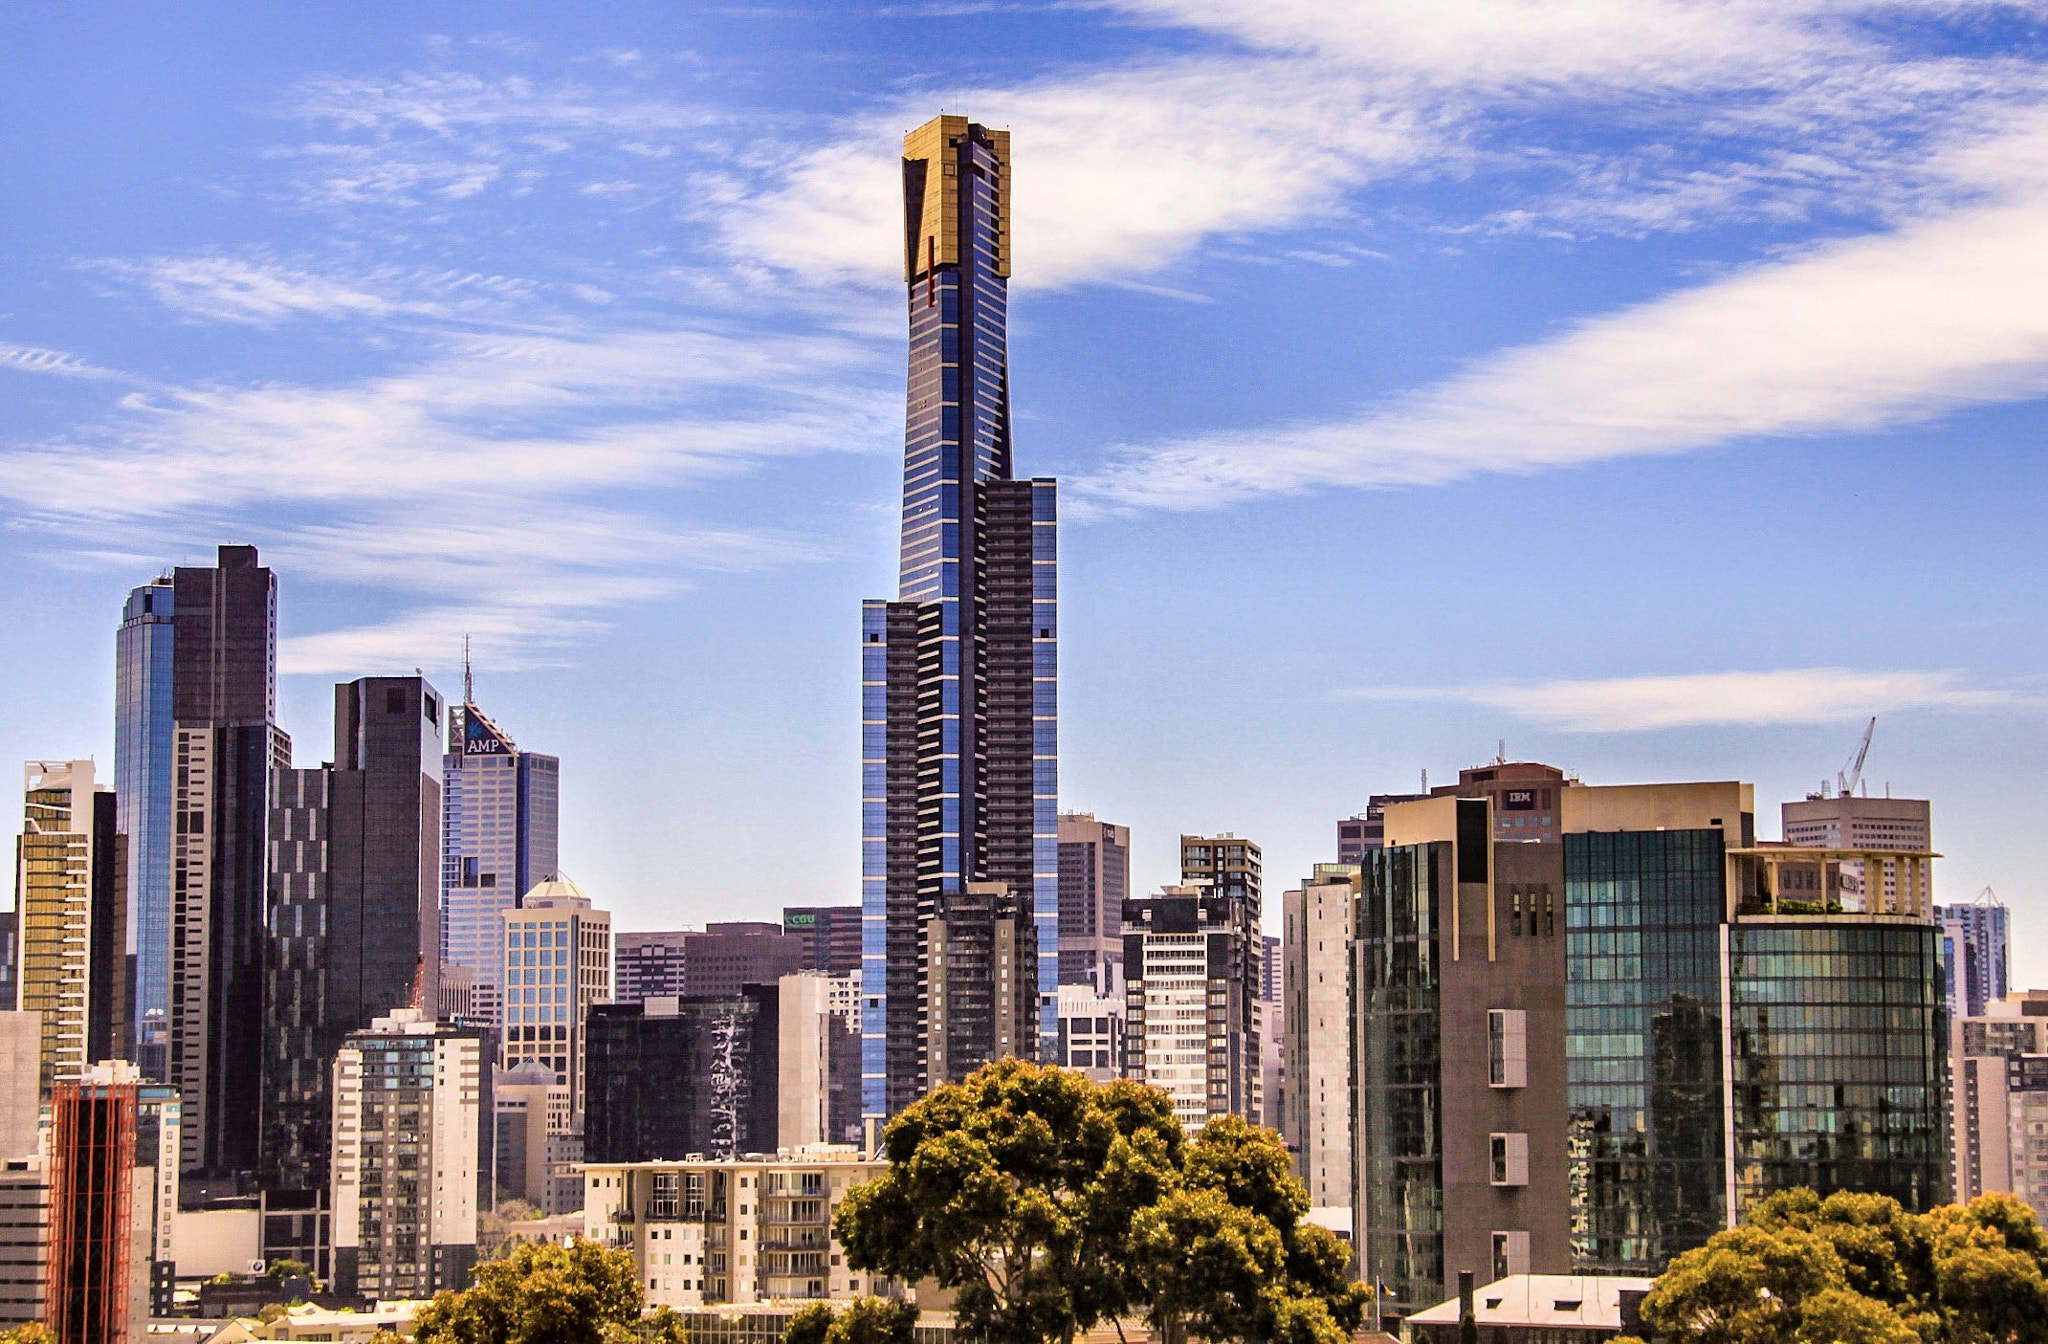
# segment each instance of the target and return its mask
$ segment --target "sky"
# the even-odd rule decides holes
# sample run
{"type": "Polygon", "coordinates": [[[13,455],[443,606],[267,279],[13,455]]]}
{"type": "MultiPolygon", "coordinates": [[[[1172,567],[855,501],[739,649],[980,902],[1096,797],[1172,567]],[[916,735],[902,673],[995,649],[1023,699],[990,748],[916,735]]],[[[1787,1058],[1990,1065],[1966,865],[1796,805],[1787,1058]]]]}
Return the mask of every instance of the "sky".
{"type": "Polygon", "coordinates": [[[477,703],[524,746],[563,759],[562,866],[625,928],[677,927],[858,898],[859,602],[894,595],[905,341],[898,213],[900,136],[943,109],[1013,133],[1012,374],[1018,472],[1061,481],[1061,804],[1131,826],[1139,885],[1174,880],[1178,833],[1234,831],[1264,845],[1269,894],[1334,856],[1336,819],[1504,752],[1605,783],[1738,778],[1756,783],[1761,826],[1843,768],[1874,714],[1869,790],[1933,800],[1937,897],[1967,901],[1988,885],[2013,909],[2015,982],[2048,984],[2040,783],[2047,748],[2048,6],[1854,0],[1440,0],[1331,6],[1318,0],[571,6],[496,3],[93,5],[22,9],[0,53],[0,759],[94,756],[111,775],[113,638],[126,590],[223,542],[256,544],[280,581],[280,715],[304,766],[330,755],[333,682],[418,668],[459,694],[463,637],[473,644],[477,703]]]}

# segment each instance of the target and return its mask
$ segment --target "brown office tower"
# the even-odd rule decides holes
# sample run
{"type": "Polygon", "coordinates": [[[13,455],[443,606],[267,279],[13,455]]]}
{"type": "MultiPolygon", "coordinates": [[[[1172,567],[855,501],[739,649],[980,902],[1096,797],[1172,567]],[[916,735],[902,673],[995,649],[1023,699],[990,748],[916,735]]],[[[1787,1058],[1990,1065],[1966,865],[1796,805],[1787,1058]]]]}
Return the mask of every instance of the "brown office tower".
{"type": "Polygon", "coordinates": [[[1100,994],[1120,996],[1122,951],[1121,912],[1129,890],[1129,828],[1099,821],[1090,813],[1061,813],[1058,819],[1060,912],[1059,917],[1059,982],[1063,985],[1090,985],[1100,994]]]}
{"type": "Polygon", "coordinates": [[[147,1185],[138,1198],[135,1155],[138,1101],[137,1082],[62,1082],[53,1092],[49,1262],[45,1320],[62,1344],[126,1344],[147,1310],[150,1209],[147,1185]]]}
{"type": "Polygon", "coordinates": [[[810,948],[803,969],[819,970],[835,976],[858,972],[861,964],[861,908],[856,904],[835,906],[785,906],[783,913],[783,933],[807,940],[810,948]]]}
{"type": "Polygon", "coordinates": [[[290,740],[275,724],[276,583],[271,570],[259,566],[254,546],[221,546],[215,568],[179,567],[174,574],[172,814],[168,1073],[184,1096],[183,1165],[191,1179],[182,1194],[238,1193],[258,1162],[260,1107],[249,1102],[262,1067],[268,828],[272,769],[290,766],[290,740]]]}

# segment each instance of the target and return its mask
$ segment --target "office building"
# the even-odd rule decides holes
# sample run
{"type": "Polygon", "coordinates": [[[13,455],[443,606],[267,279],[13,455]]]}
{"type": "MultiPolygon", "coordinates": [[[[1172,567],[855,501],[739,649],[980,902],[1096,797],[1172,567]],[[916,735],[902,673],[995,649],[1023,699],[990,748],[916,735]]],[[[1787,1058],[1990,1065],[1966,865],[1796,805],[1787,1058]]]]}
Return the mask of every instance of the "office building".
{"type": "Polygon", "coordinates": [[[1354,900],[1359,867],[1355,864],[1319,864],[1299,888],[1283,893],[1283,977],[1285,1078],[1278,1125],[1296,1157],[1296,1172],[1306,1186],[1312,1207],[1348,1207],[1351,1203],[1350,989],[1354,900]]]}
{"type": "Polygon", "coordinates": [[[1951,1018],[1953,1199],[1962,1204],[1990,1191],[2019,1193],[2031,1203],[2014,1168],[2017,1157],[2023,1157],[2032,1136],[2048,1132],[2027,1127],[2048,1117],[2025,1113],[2048,1105],[2048,1096],[2037,1097],[2027,1084],[2038,1082],[2042,1066],[2026,1062],[2031,1057],[2048,1058],[2048,991],[2025,991],[1988,1003],[1984,1014],[1951,1018]]]}
{"type": "Polygon", "coordinates": [[[554,1217],[581,1209],[581,1175],[561,1151],[563,1137],[570,1136],[570,1088],[556,1080],[556,1072],[531,1059],[509,1070],[495,1073],[492,1090],[495,1116],[494,1203],[520,1199],[540,1208],[544,1216],[554,1217]]]}
{"type": "Polygon", "coordinates": [[[19,963],[18,914],[15,909],[0,911],[0,1011],[12,1011],[18,1000],[18,984],[17,975],[19,963]]]}
{"type": "Polygon", "coordinates": [[[41,1014],[36,1011],[0,1010],[0,1161],[25,1157],[38,1151],[41,1116],[40,1070],[43,1047],[41,1014]]]}
{"type": "Polygon", "coordinates": [[[1943,933],[1944,984],[1951,1011],[1958,1016],[1981,1017],[1991,1010],[1989,1006],[2006,997],[2008,990],[2008,918],[2006,909],[1988,886],[1972,903],[1938,907],[1943,933]]]}
{"type": "Polygon", "coordinates": [[[925,927],[926,1077],[932,1086],[961,1081],[987,1061],[1010,1056],[1036,1058],[1040,1024],[1036,993],[1034,917],[1027,901],[1008,883],[969,881],[961,891],[942,892],[925,927]]]}
{"type": "Polygon", "coordinates": [[[1377,794],[1369,796],[1366,811],[1338,821],[1337,861],[1341,864],[1359,864],[1365,852],[1382,848],[1384,841],[1384,810],[1390,804],[1417,800],[1428,796],[1427,792],[1416,794],[1377,794]]]}
{"type": "Polygon", "coordinates": [[[830,1070],[826,1082],[829,1097],[826,1142],[860,1144],[865,1137],[862,1116],[861,1066],[862,978],[859,968],[844,974],[826,976],[827,1035],[830,1070]]]}
{"type": "Polygon", "coordinates": [[[701,1154],[726,1158],[778,1148],[780,1019],[778,986],[756,984],[735,995],[698,998],[657,997],[632,1004],[598,1004],[588,1016],[587,1099],[583,1131],[587,1163],[634,1162],[701,1154]]]}
{"type": "Polygon", "coordinates": [[[480,1030],[436,1024],[419,1009],[400,1008],[348,1036],[334,1058],[331,1185],[335,1293],[380,1298],[426,1298],[443,1289],[465,1289],[477,1258],[477,1203],[489,1194],[490,1045],[480,1030]]]}
{"type": "Polygon", "coordinates": [[[1059,889],[1059,984],[1092,986],[1099,994],[1121,996],[1122,918],[1122,904],[1130,893],[1130,844],[1128,827],[1100,821],[1088,812],[1061,813],[1057,821],[1059,889]]]}
{"type": "Polygon", "coordinates": [[[275,725],[276,582],[252,546],[221,546],[215,567],[179,567],[173,571],[173,725],[167,1077],[183,1093],[184,1195],[196,1199],[216,1191],[238,1192],[258,1164],[261,1106],[249,1104],[252,1084],[263,1075],[269,800],[272,770],[291,766],[291,740],[275,725]]]}
{"type": "Polygon", "coordinates": [[[784,925],[762,921],[711,922],[704,930],[618,933],[616,940],[616,1002],[636,1002],[655,997],[715,997],[736,994],[744,985],[775,983],[781,976],[812,968],[818,945],[812,930],[787,931],[784,925]]]}
{"type": "Polygon", "coordinates": [[[1126,990],[1124,1075],[1158,1088],[1171,1098],[1177,1118],[1190,1130],[1200,1128],[1211,1115],[1234,1114],[1259,1122],[1263,1114],[1262,1077],[1257,1026],[1258,958],[1262,939],[1242,885],[1225,891],[1182,886],[1165,888],[1157,895],[1126,900],[1123,913],[1126,990]]]}
{"type": "Polygon", "coordinates": [[[1257,1015],[1255,1026],[1260,1044],[1262,1108],[1258,1122],[1278,1130],[1286,1107],[1287,1057],[1286,1006],[1282,988],[1284,980],[1280,938],[1265,935],[1262,940],[1261,996],[1256,1005],[1257,1015]]]}
{"type": "Polygon", "coordinates": [[[1926,852],[1757,844],[1750,786],[1716,782],[1598,788],[1565,784],[1554,827],[1501,827],[1498,797],[1438,797],[1388,808],[1386,846],[1366,864],[1355,934],[1357,1209],[1366,1278],[1384,1277],[1405,1308],[1441,1299],[1456,1270],[1493,1263],[1513,1272],[1653,1273],[1781,1188],[1881,1192],[1918,1211],[1946,1199],[1946,1042],[1926,852]],[[1851,910],[1843,898],[1858,866],[1883,864],[1896,874],[1896,898],[1851,910]]]}
{"type": "Polygon", "coordinates": [[[552,1070],[558,1082],[570,1088],[570,1130],[580,1130],[584,1106],[585,1017],[588,1005],[607,1001],[613,978],[610,913],[594,908],[588,896],[564,877],[541,883],[525,895],[519,907],[502,913],[505,996],[500,1059],[507,1069],[531,1059],[552,1070]]]}
{"type": "Polygon", "coordinates": [[[174,678],[175,578],[168,573],[129,592],[116,638],[115,792],[117,803],[116,829],[128,838],[128,933],[136,960],[130,1028],[134,1058],[146,1079],[167,1077],[171,958],[172,869],[175,732],[174,678]]]}
{"type": "Polygon", "coordinates": [[[439,998],[440,740],[446,707],[431,683],[414,677],[367,677],[335,687],[334,759],[315,770],[278,769],[272,785],[270,958],[264,982],[259,1183],[263,1191],[315,1193],[330,1186],[328,1168],[331,1064],[344,1039],[398,1008],[435,1008],[439,998]]]}
{"type": "MultiPolygon", "coordinates": [[[[999,883],[1009,890],[1001,900],[968,902],[985,911],[1020,912],[1017,979],[1035,988],[1035,1033],[1010,1048],[1030,1058],[1056,1030],[1057,934],[1056,489],[1052,480],[1014,480],[1006,344],[1010,209],[1009,134],[944,115],[908,134],[903,148],[904,256],[909,328],[909,387],[898,600],[863,604],[863,834],[864,1112],[892,1115],[945,1077],[931,1070],[924,936],[937,918],[962,942],[990,941],[961,927],[968,887],[999,883]]],[[[993,1034],[941,1045],[953,1072],[999,1054],[993,1034]]]]}
{"type": "Polygon", "coordinates": [[[466,698],[453,712],[443,770],[444,792],[441,874],[442,962],[465,969],[470,990],[467,1020],[486,1026],[499,1026],[502,1000],[502,914],[518,905],[521,896],[544,880],[559,875],[559,761],[555,757],[518,749],[515,740],[466,698]]]}
{"type": "MultiPolygon", "coordinates": [[[[1782,832],[1786,843],[1818,849],[1922,852],[1931,850],[1931,812],[1928,800],[1877,798],[1823,792],[1781,806],[1782,832]]],[[[1896,896],[1896,874],[1889,863],[1882,864],[1882,882],[1876,874],[1865,875],[1861,864],[1853,862],[1843,872],[1842,900],[1851,909],[1864,907],[1871,889],[1881,886],[1886,903],[1896,896]]]]}
{"type": "Polygon", "coordinates": [[[883,1174],[887,1162],[865,1159],[851,1146],[817,1146],[780,1155],[737,1159],[690,1158],[630,1163],[592,1162],[586,1172],[584,1236],[631,1252],[650,1307],[692,1308],[810,1299],[844,1299],[881,1292],[886,1282],[849,1267],[832,1222],[846,1191],[883,1174]]]}
{"type": "Polygon", "coordinates": [[[126,843],[116,830],[116,800],[111,790],[95,784],[93,761],[31,761],[24,766],[24,829],[18,840],[15,905],[20,921],[19,1008],[41,1014],[41,1045],[37,1076],[44,1096],[58,1083],[78,1081],[90,1061],[118,1056],[126,1049],[126,843]]]}
{"type": "Polygon", "coordinates": [[[155,1267],[169,1261],[170,1218],[175,1208],[180,1101],[172,1088],[143,1085],[133,1064],[117,1061],[90,1067],[78,1079],[58,1083],[53,1096],[48,1195],[48,1250],[44,1320],[62,1340],[98,1344],[121,1344],[138,1335],[149,1314],[155,1267]]]}
{"type": "Polygon", "coordinates": [[[0,1328],[45,1322],[50,1240],[50,1196],[47,1160],[34,1151],[0,1160],[0,1328]]]}
{"type": "Polygon", "coordinates": [[[1124,989],[1119,988],[1114,995],[1102,993],[1089,984],[1062,984],[1058,989],[1058,1044],[1054,1062],[1082,1073],[1098,1083],[1108,1083],[1125,1075],[1124,1017],[1126,1005],[1124,989]]]}
{"type": "Polygon", "coordinates": [[[857,904],[837,906],[784,906],[782,928],[786,935],[809,940],[810,947],[803,965],[796,969],[817,970],[836,977],[860,970],[861,950],[861,907],[857,904]]]}

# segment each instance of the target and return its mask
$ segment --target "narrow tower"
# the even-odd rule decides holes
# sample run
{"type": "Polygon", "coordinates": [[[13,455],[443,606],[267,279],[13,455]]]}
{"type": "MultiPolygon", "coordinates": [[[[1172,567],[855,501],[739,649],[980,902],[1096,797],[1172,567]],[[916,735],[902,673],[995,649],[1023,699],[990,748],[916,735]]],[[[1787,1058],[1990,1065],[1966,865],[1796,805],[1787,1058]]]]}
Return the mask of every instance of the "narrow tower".
{"type": "Polygon", "coordinates": [[[899,597],[863,608],[863,1108],[869,1115],[891,1115],[927,1090],[1005,1052],[1031,1056],[1056,1028],[1058,890],[1056,679],[1056,498],[1053,480],[1013,480],[1006,336],[1007,281],[1010,273],[1009,135],[945,115],[909,133],[903,146],[904,256],[909,325],[908,393],[899,597]],[[1017,963],[970,985],[950,967],[934,975],[926,953],[930,932],[992,946],[1000,924],[1015,938],[1017,963]]]}

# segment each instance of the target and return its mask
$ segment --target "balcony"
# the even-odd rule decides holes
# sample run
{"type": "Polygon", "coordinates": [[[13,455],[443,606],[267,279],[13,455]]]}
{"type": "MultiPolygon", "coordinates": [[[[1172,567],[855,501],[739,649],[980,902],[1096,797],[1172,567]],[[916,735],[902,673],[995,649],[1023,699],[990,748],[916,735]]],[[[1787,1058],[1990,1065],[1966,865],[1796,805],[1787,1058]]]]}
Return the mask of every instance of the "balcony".
{"type": "Polygon", "coordinates": [[[634,1224],[637,1220],[634,1211],[629,1208],[615,1208],[609,1212],[609,1221],[615,1224],[634,1224]]]}

